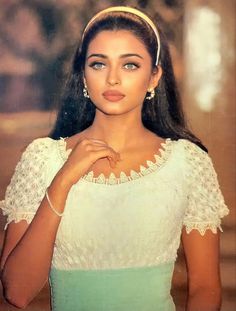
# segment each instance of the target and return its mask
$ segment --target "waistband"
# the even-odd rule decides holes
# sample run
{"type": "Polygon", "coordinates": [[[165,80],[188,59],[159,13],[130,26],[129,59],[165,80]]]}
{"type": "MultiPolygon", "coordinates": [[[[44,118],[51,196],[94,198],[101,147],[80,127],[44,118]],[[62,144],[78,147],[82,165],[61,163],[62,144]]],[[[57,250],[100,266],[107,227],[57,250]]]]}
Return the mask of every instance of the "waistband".
{"type": "Polygon", "coordinates": [[[172,298],[170,294],[172,274],[173,274],[174,263],[170,263],[149,267],[137,267],[103,270],[61,270],[52,268],[50,274],[51,298],[52,311],[70,311],[74,310],[79,311],[129,311],[133,310],[138,311],[174,311],[175,309],[172,298]]]}

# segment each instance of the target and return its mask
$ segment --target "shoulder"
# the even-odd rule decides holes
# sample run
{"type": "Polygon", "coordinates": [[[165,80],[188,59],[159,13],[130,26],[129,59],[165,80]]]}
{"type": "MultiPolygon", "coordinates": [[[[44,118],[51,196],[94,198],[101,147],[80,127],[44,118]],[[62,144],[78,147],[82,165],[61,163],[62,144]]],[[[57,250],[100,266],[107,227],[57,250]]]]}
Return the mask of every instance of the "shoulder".
{"type": "Polygon", "coordinates": [[[47,150],[51,148],[52,148],[53,144],[54,146],[56,141],[57,143],[57,141],[49,137],[44,137],[42,138],[37,138],[33,140],[33,141],[29,143],[25,150],[25,151],[27,150],[31,151],[38,150],[36,151],[43,150],[47,150]]]}
{"type": "Polygon", "coordinates": [[[216,175],[214,174],[216,174],[211,156],[205,151],[197,145],[194,143],[186,139],[180,139],[174,142],[174,146],[175,152],[174,151],[175,158],[177,158],[179,165],[181,162],[185,169],[186,174],[191,178],[189,179],[191,179],[198,175],[200,179],[201,178],[210,174],[216,175]]]}
{"type": "Polygon", "coordinates": [[[31,167],[32,169],[38,167],[42,165],[50,158],[53,153],[54,148],[55,149],[57,141],[52,139],[48,137],[43,137],[45,138],[39,138],[35,139],[30,143],[28,144],[22,153],[21,157],[18,163],[17,162],[16,170],[21,169],[21,170],[27,167],[31,167]]]}
{"type": "Polygon", "coordinates": [[[188,164],[193,165],[198,165],[203,163],[207,163],[211,162],[211,159],[208,153],[196,144],[186,139],[180,139],[174,142],[175,148],[182,159],[183,158],[188,164]]]}
{"type": "Polygon", "coordinates": [[[191,156],[191,157],[196,156],[207,156],[208,154],[208,153],[198,146],[198,145],[191,141],[187,139],[178,139],[176,142],[176,144],[180,150],[185,153],[188,157],[191,156]]]}
{"type": "Polygon", "coordinates": [[[49,137],[44,137],[42,138],[38,138],[34,139],[31,143],[28,144],[23,152],[23,156],[34,155],[37,157],[41,157],[39,156],[45,155],[51,151],[52,151],[52,149],[56,147],[57,140],[54,140],[49,137]]]}

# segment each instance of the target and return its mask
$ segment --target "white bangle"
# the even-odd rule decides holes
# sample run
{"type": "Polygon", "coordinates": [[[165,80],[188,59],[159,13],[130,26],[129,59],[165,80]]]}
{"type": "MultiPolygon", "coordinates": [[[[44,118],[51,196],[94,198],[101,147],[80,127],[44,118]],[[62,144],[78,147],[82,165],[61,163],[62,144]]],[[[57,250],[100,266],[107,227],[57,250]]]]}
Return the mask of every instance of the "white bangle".
{"type": "Polygon", "coordinates": [[[53,206],[50,200],[48,193],[48,189],[47,188],[45,192],[46,196],[46,197],[50,207],[55,214],[60,217],[62,217],[64,213],[63,211],[63,213],[59,213],[53,206]]]}

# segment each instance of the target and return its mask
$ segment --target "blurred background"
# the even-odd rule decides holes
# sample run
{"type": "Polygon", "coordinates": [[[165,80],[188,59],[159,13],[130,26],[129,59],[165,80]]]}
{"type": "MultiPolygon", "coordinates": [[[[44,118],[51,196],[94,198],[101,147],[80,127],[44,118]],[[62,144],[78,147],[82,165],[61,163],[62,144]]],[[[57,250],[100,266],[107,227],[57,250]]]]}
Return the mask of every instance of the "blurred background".
{"type": "MultiPolygon", "coordinates": [[[[236,149],[235,135],[236,131],[236,110],[235,106],[236,90],[235,53],[236,41],[235,30],[236,0],[143,0],[137,1],[79,0],[0,0],[0,200],[4,198],[4,193],[24,147],[35,138],[48,134],[53,125],[61,94],[69,68],[72,55],[87,21],[98,11],[112,5],[132,5],[142,9],[154,16],[158,14],[169,41],[176,77],[181,93],[185,112],[191,128],[202,140],[208,148],[213,161],[226,202],[230,209],[230,215],[223,219],[223,228],[224,232],[221,236],[221,264],[223,291],[223,311],[233,311],[236,307],[236,212],[235,205],[236,173],[235,169],[236,149]]],[[[182,248],[180,248],[173,281],[173,294],[177,307],[177,311],[184,311],[184,306],[186,287],[186,273],[182,248]]],[[[31,311],[49,311],[50,307],[48,284],[26,310],[31,311]]],[[[0,252],[3,244],[5,219],[0,212],[0,252]]],[[[4,302],[0,288],[0,310],[9,311],[17,309],[4,302]]]]}

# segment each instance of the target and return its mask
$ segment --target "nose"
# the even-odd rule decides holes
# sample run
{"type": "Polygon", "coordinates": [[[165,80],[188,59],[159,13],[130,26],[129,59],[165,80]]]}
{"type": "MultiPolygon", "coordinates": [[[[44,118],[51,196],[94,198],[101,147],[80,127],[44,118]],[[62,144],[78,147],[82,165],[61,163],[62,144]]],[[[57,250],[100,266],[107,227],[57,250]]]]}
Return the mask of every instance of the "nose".
{"type": "Polygon", "coordinates": [[[110,69],[107,76],[107,83],[112,86],[121,84],[121,82],[117,68],[110,68],[110,69]]]}

